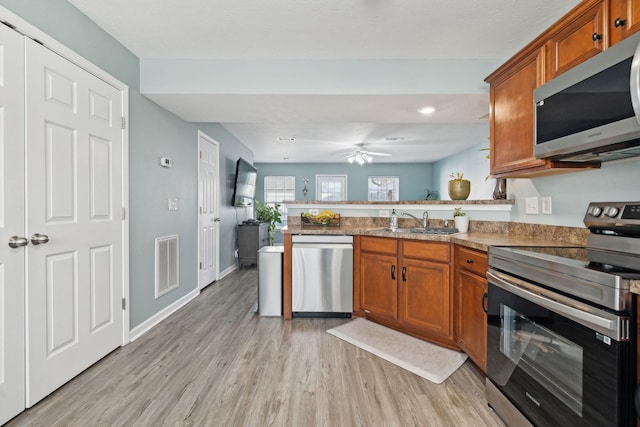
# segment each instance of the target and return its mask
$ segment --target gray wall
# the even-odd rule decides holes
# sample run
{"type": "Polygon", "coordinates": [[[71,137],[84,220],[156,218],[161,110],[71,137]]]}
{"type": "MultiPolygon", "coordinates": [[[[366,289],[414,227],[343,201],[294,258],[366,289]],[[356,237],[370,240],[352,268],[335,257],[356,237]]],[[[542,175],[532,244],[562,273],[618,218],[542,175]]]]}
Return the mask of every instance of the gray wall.
{"type": "Polygon", "coordinates": [[[197,129],[201,129],[219,142],[221,151],[221,186],[223,194],[223,221],[221,225],[221,255],[220,270],[234,266],[235,224],[235,213],[224,200],[232,198],[229,188],[229,176],[239,155],[252,159],[251,151],[217,125],[199,126],[185,122],[139,94],[139,59],[65,0],[0,0],[0,4],[83,56],[129,86],[130,90],[129,110],[130,240],[130,324],[132,328],[140,324],[197,287],[197,129]],[[155,300],[154,295],[154,238],[177,233],[180,237],[180,287],[155,300]],[[175,163],[171,169],[160,168],[158,161],[160,156],[171,157],[175,163]],[[168,212],[166,200],[170,197],[179,198],[179,211],[168,212]]]}
{"type": "Polygon", "coordinates": [[[315,174],[347,174],[347,196],[349,200],[367,200],[367,183],[368,176],[380,175],[399,176],[400,180],[400,200],[424,200],[428,189],[433,189],[432,176],[432,165],[424,163],[399,164],[395,163],[373,163],[362,166],[346,163],[301,163],[297,164],[283,163],[257,163],[258,175],[258,180],[256,188],[256,199],[264,201],[264,176],[269,175],[296,175],[296,200],[315,200],[315,174]],[[308,191],[306,198],[302,192],[304,176],[309,178],[308,191]]]}

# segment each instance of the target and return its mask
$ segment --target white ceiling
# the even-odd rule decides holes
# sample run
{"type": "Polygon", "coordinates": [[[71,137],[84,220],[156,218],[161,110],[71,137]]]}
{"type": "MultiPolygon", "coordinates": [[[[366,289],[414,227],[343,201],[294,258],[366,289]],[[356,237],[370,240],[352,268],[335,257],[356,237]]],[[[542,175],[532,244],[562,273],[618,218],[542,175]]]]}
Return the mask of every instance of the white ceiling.
{"type": "MultiPolygon", "coordinates": [[[[68,0],[141,59],[290,60],[339,60],[507,59],[579,2],[574,0],[172,0],[68,0]]],[[[438,160],[476,144],[487,137],[488,89],[484,94],[394,93],[367,95],[334,93],[330,95],[245,93],[213,94],[208,93],[148,94],[151,99],[187,121],[220,123],[253,151],[255,162],[339,162],[341,153],[359,143],[367,143],[370,150],[393,153],[393,157],[377,157],[376,162],[429,162],[438,160]],[[438,105],[438,113],[428,117],[417,115],[415,106],[438,105]],[[296,137],[293,143],[276,142],[276,137],[296,137]],[[385,138],[404,138],[390,143],[385,138]]]]}

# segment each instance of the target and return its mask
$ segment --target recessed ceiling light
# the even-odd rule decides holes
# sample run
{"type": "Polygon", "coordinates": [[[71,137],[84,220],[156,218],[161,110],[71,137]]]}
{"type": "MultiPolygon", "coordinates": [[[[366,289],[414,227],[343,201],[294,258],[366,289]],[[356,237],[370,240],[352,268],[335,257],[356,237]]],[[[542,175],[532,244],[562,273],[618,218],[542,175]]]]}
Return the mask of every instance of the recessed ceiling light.
{"type": "Polygon", "coordinates": [[[427,115],[432,114],[436,111],[435,107],[431,106],[426,106],[424,107],[419,109],[418,111],[420,114],[427,115]]]}
{"type": "Polygon", "coordinates": [[[404,137],[388,137],[384,139],[386,140],[384,141],[389,142],[397,142],[401,141],[405,139],[404,137]]]}
{"type": "Polygon", "coordinates": [[[278,137],[275,139],[279,142],[293,142],[295,141],[295,137],[278,137]]]}

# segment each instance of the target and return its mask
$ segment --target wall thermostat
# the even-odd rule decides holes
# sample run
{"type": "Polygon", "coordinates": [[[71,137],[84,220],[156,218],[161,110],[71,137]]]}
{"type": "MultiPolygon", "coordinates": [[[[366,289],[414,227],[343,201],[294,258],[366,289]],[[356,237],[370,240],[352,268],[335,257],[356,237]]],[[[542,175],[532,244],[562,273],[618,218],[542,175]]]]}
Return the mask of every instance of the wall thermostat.
{"type": "Polygon", "coordinates": [[[166,167],[168,168],[172,167],[172,161],[170,158],[166,157],[161,157],[160,160],[160,164],[162,167],[166,167]]]}

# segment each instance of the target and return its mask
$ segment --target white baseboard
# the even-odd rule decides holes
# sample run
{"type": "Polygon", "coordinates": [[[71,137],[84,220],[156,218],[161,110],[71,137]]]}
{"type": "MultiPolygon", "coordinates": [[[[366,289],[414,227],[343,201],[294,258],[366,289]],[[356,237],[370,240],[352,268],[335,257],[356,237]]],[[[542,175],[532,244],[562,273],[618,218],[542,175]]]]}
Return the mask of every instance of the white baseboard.
{"type": "Polygon", "coordinates": [[[220,280],[238,269],[238,268],[237,264],[234,264],[229,267],[221,272],[220,272],[218,280],[220,280]]]}
{"type": "Polygon", "coordinates": [[[194,290],[160,311],[139,325],[130,330],[130,342],[134,341],[140,337],[162,321],[178,310],[199,295],[200,291],[196,288],[194,290]]]}

